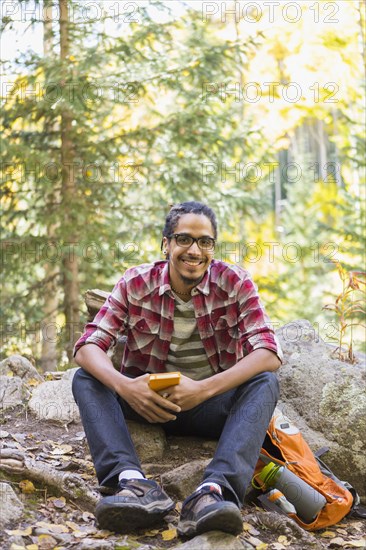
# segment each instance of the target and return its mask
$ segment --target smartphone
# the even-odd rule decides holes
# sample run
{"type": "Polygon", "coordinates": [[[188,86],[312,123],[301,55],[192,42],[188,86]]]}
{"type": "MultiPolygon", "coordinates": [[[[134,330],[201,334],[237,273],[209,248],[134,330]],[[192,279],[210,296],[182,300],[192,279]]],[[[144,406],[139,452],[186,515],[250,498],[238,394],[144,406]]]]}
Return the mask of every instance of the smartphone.
{"type": "Polygon", "coordinates": [[[149,381],[149,387],[155,391],[159,391],[169,387],[173,385],[176,385],[180,383],[181,374],[178,370],[177,372],[160,373],[154,374],[150,374],[149,381]]]}

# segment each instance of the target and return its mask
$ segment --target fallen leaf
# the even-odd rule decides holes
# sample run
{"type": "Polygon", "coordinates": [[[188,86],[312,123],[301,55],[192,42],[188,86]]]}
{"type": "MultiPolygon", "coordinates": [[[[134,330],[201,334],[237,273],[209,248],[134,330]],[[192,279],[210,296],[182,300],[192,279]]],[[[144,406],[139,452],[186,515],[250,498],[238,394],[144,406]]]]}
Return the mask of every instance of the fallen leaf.
{"type": "Polygon", "coordinates": [[[65,523],[72,531],[76,531],[80,530],[80,526],[77,524],[71,521],[66,521],[65,523]]]}
{"type": "Polygon", "coordinates": [[[30,526],[23,530],[19,529],[13,530],[8,530],[6,529],[4,530],[7,534],[11,535],[24,537],[29,536],[32,534],[32,526],[31,528],[30,526]]]}
{"type": "Polygon", "coordinates": [[[278,541],[280,543],[286,547],[290,545],[291,544],[291,540],[290,542],[285,535],[282,535],[277,538],[278,541]]]}
{"type": "Polygon", "coordinates": [[[271,548],[274,550],[285,550],[286,548],[283,544],[276,542],[278,543],[272,543],[271,548]]]}
{"type": "Polygon", "coordinates": [[[340,528],[338,528],[336,529],[337,533],[339,533],[343,535],[348,536],[348,532],[344,529],[340,528]]]}
{"type": "Polygon", "coordinates": [[[55,455],[61,455],[68,454],[73,452],[73,449],[71,445],[65,444],[63,444],[56,447],[51,451],[50,450],[50,454],[55,455]]]}
{"type": "Polygon", "coordinates": [[[51,535],[43,534],[39,536],[38,537],[38,544],[39,550],[53,550],[57,544],[57,542],[51,535]]]}
{"type": "Polygon", "coordinates": [[[53,506],[59,509],[60,509],[64,508],[66,504],[66,500],[65,497],[61,496],[63,497],[53,499],[52,502],[53,506]]]}
{"type": "Polygon", "coordinates": [[[30,545],[26,545],[26,549],[29,550],[38,550],[39,548],[37,544],[28,544],[30,545]]]}
{"type": "Polygon", "coordinates": [[[38,521],[40,522],[36,522],[36,526],[41,528],[46,529],[49,531],[53,531],[55,533],[69,533],[69,529],[65,525],[48,523],[43,521],[38,521]]]}
{"type": "Polygon", "coordinates": [[[9,436],[9,432],[8,432],[4,430],[0,430],[0,438],[5,438],[9,436]]]}
{"type": "Polygon", "coordinates": [[[260,545],[264,544],[261,540],[255,537],[251,536],[250,537],[246,539],[251,544],[257,549],[260,545]]]}
{"type": "Polygon", "coordinates": [[[320,534],[322,535],[319,536],[326,538],[334,538],[336,534],[335,532],[330,531],[326,531],[320,534]]]}
{"type": "Polygon", "coordinates": [[[268,544],[263,542],[261,542],[257,547],[256,545],[256,550],[266,550],[268,548],[268,544]]]}
{"type": "Polygon", "coordinates": [[[42,381],[43,380],[38,380],[34,378],[29,379],[26,383],[28,385],[34,387],[39,385],[42,381]]]}
{"type": "Polygon", "coordinates": [[[26,479],[19,482],[19,486],[23,494],[31,494],[35,492],[36,490],[35,486],[34,485],[31,480],[26,479]]]}
{"type": "Polygon", "coordinates": [[[77,530],[73,531],[73,536],[77,538],[84,538],[88,536],[89,534],[90,533],[86,532],[80,530],[77,530]]]}
{"type": "Polygon", "coordinates": [[[12,543],[9,550],[24,550],[24,546],[21,546],[14,543],[12,543]]]}
{"type": "Polygon", "coordinates": [[[173,529],[164,530],[161,534],[164,541],[167,541],[172,540],[177,537],[177,531],[175,528],[171,528],[173,529]]]}
{"type": "Polygon", "coordinates": [[[356,540],[349,540],[347,541],[347,545],[352,547],[359,548],[366,548],[366,539],[364,538],[356,540]]]}
{"type": "Polygon", "coordinates": [[[243,521],[243,527],[244,531],[248,531],[249,534],[252,535],[256,536],[260,535],[260,531],[259,531],[252,525],[246,521],[243,521]]]}
{"type": "Polygon", "coordinates": [[[346,545],[347,543],[345,540],[340,537],[336,537],[336,538],[330,540],[329,542],[329,546],[338,546],[342,547],[346,545]]]}
{"type": "Polygon", "coordinates": [[[154,536],[158,534],[159,532],[159,530],[157,529],[152,529],[154,530],[150,530],[145,533],[144,534],[144,535],[149,537],[150,536],[154,536]]]}

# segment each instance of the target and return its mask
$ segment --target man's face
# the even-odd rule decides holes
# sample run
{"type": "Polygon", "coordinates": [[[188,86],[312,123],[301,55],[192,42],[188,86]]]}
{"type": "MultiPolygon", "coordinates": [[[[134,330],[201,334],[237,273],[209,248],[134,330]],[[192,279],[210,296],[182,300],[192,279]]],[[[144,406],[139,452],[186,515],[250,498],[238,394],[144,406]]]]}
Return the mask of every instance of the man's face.
{"type": "MultiPolygon", "coordinates": [[[[190,286],[198,284],[202,278],[213,258],[214,250],[203,250],[199,248],[196,241],[188,248],[178,246],[174,237],[168,240],[165,236],[163,240],[165,249],[169,255],[169,273],[172,286],[180,289],[184,286],[190,286]]],[[[214,238],[214,231],[210,220],[204,215],[190,214],[181,215],[177,225],[173,231],[174,234],[185,234],[196,238],[203,237],[209,237],[214,238]]]]}

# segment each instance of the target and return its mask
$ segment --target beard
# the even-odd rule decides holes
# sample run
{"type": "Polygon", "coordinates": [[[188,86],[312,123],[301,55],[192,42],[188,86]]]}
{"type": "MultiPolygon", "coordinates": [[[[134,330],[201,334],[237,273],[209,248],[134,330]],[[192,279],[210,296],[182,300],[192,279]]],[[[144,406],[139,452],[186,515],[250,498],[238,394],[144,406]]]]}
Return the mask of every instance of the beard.
{"type": "Polygon", "coordinates": [[[197,285],[202,280],[203,276],[197,277],[199,278],[192,277],[192,278],[184,276],[185,275],[179,274],[179,276],[181,280],[184,284],[188,286],[193,285],[197,285]]]}

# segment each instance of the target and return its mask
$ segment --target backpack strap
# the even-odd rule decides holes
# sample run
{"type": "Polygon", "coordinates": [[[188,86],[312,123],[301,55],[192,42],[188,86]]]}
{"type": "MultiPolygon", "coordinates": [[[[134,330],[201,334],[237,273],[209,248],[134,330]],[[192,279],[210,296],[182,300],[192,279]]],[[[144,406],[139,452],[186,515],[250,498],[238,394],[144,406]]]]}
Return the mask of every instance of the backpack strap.
{"type": "Polygon", "coordinates": [[[318,458],[322,456],[324,454],[330,450],[330,448],[326,446],[325,446],[321,448],[320,449],[313,453],[316,458],[318,458]]]}

